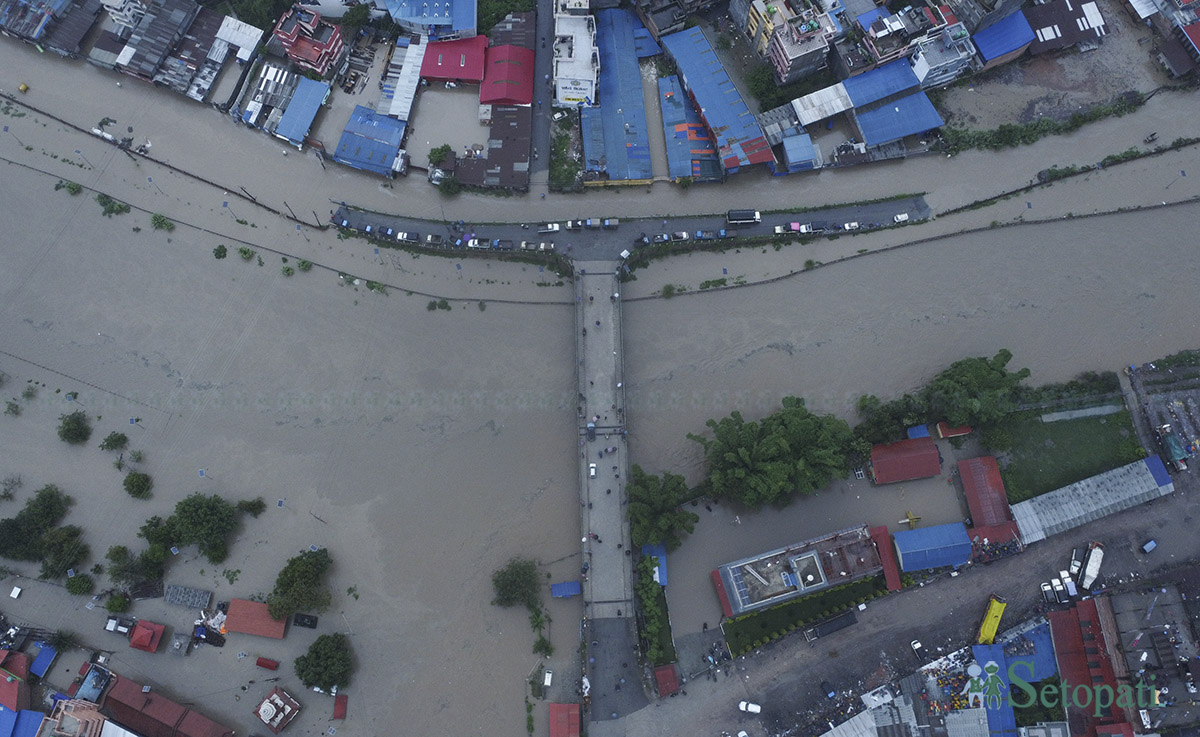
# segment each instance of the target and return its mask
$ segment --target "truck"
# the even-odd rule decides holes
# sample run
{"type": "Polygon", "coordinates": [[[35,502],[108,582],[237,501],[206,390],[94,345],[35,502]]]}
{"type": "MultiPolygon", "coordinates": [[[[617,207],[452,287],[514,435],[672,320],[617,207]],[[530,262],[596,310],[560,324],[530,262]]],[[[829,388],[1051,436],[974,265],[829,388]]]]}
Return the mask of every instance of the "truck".
{"type": "Polygon", "coordinates": [[[835,632],[850,626],[858,622],[853,608],[833,617],[815,626],[804,631],[804,635],[807,641],[811,642],[821,637],[827,636],[835,632]]]}
{"type": "Polygon", "coordinates": [[[584,225],[584,221],[580,220],[568,220],[566,223],[566,229],[570,231],[579,231],[583,229],[584,225]]]}
{"type": "Polygon", "coordinates": [[[514,244],[512,240],[504,239],[495,239],[491,241],[490,245],[492,249],[501,250],[513,250],[514,244]]]}
{"type": "Polygon", "coordinates": [[[1080,584],[1080,588],[1090,591],[1098,577],[1103,560],[1104,552],[1104,545],[1098,542],[1092,542],[1089,547],[1080,584]]]}
{"type": "Polygon", "coordinates": [[[539,223],[537,227],[537,233],[543,234],[556,233],[560,231],[560,223],[553,223],[547,222],[545,223],[539,223]]]}
{"type": "Polygon", "coordinates": [[[1184,471],[1188,469],[1187,462],[1188,454],[1180,438],[1173,430],[1171,424],[1162,424],[1155,429],[1161,446],[1169,461],[1177,471],[1184,471]]]}
{"type": "Polygon", "coordinates": [[[761,222],[761,215],[759,211],[748,209],[732,209],[727,212],[727,222],[732,225],[745,224],[756,224],[761,222]]]}
{"type": "Polygon", "coordinates": [[[1059,575],[1069,597],[1073,598],[1078,596],[1078,592],[1075,581],[1073,580],[1068,571],[1060,571],[1059,575]]]}
{"type": "Polygon", "coordinates": [[[602,225],[604,229],[617,229],[619,225],[619,219],[615,218],[607,218],[603,220],[602,225]]]}
{"type": "Polygon", "coordinates": [[[602,223],[600,219],[596,218],[589,218],[584,221],[584,226],[588,229],[597,229],[601,228],[602,223]]]}
{"type": "Polygon", "coordinates": [[[978,644],[987,645],[993,644],[1006,604],[1005,600],[996,594],[992,594],[979,629],[977,638],[978,644]]]}
{"type": "Polygon", "coordinates": [[[737,231],[732,229],[720,229],[716,230],[704,230],[696,231],[694,237],[697,240],[711,240],[732,238],[736,236],[737,231]]]}

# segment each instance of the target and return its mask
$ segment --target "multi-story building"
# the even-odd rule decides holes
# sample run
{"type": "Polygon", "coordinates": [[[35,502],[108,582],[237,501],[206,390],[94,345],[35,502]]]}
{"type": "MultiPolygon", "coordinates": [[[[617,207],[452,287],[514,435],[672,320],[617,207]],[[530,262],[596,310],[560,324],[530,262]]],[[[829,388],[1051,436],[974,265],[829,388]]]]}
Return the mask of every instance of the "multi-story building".
{"type": "Polygon", "coordinates": [[[556,6],[553,54],[553,82],[555,90],[554,105],[568,107],[589,106],[595,103],[597,98],[596,92],[600,67],[599,53],[596,43],[596,33],[595,18],[585,12],[581,15],[569,0],[561,0],[556,6]]]}
{"type": "Polygon", "coordinates": [[[140,21],[146,11],[146,5],[140,0],[102,0],[102,4],[116,25],[121,29],[133,29],[140,21]]]}
{"type": "Polygon", "coordinates": [[[800,79],[827,66],[831,44],[840,28],[828,13],[819,13],[812,9],[806,9],[791,18],[773,34],[768,45],[767,56],[774,70],[777,81],[781,84],[787,84],[800,79]]]}
{"type": "Polygon", "coordinates": [[[948,0],[952,8],[952,12],[964,25],[970,33],[974,34],[1007,17],[1018,10],[1023,4],[1025,0],[948,0]]]}
{"type": "MultiPolygon", "coordinates": [[[[717,0],[638,0],[635,5],[636,13],[641,21],[656,39],[663,35],[684,29],[689,18],[716,4],[717,0]]],[[[744,10],[739,27],[744,28],[744,10]]],[[[740,0],[744,4],[748,0],[740,0]]],[[[731,0],[735,3],[739,0],[731,0]]]]}
{"type": "Polygon", "coordinates": [[[477,13],[476,0],[385,0],[386,7],[394,22],[403,29],[412,33],[427,36],[432,40],[451,40],[461,38],[469,38],[477,35],[477,13]]]}
{"type": "Polygon", "coordinates": [[[273,33],[284,49],[289,59],[299,66],[325,77],[330,68],[344,56],[345,47],[339,26],[323,21],[319,13],[296,4],[282,16],[273,33]]]}
{"type": "Polygon", "coordinates": [[[905,56],[916,42],[947,24],[945,17],[938,11],[928,6],[919,5],[888,15],[881,8],[858,18],[863,31],[863,43],[874,59],[876,65],[884,65],[905,56]]]}
{"type": "Polygon", "coordinates": [[[772,38],[777,30],[781,30],[796,14],[788,3],[784,0],[751,0],[749,7],[745,31],[755,52],[761,56],[765,55],[772,38]]]}
{"type": "Polygon", "coordinates": [[[972,69],[976,62],[976,50],[970,39],[970,35],[962,23],[956,22],[918,40],[912,49],[909,58],[913,70],[924,89],[948,84],[972,69]]]}

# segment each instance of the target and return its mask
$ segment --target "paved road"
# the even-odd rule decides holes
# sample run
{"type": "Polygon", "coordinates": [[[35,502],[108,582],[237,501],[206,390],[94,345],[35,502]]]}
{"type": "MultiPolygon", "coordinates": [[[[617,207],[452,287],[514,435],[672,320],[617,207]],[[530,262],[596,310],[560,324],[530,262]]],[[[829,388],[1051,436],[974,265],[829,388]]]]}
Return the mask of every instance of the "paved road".
{"type": "MultiPolygon", "coordinates": [[[[760,224],[748,226],[728,226],[723,217],[683,217],[663,219],[622,219],[616,229],[566,230],[566,221],[558,222],[560,230],[552,234],[539,234],[536,223],[464,223],[461,230],[455,230],[453,224],[432,220],[424,220],[359,210],[347,205],[339,206],[331,217],[331,222],[364,232],[369,226],[374,234],[385,233],[416,232],[423,238],[431,232],[444,236],[449,247],[465,233],[472,233],[482,240],[509,240],[517,250],[522,242],[554,244],[554,249],[578,262],[589,260],[618,261],[623,250],[632,250],[641,236],[685,231],[693,237],[698,231],[732,228],[741,236],[770,236],[775,226],[793,223],[811,223],[814,228],[838,233],[846,222],[858,222],[863,229],[891,226],[895,215],[906,212],[913,221],[929,217],[932,213],[924,198],[919,196],[878,203],[830,208],[804,213],[764,213],[760,224]]],[[[580,219],[599,219],[606,213],[580,212],[580,219]]]]}

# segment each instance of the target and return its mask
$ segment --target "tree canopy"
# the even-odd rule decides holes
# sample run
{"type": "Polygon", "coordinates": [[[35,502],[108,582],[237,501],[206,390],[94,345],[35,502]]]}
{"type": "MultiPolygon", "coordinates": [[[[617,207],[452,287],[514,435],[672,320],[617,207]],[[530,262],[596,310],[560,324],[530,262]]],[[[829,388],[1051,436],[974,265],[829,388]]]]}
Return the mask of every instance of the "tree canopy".
{"type": "Polygon", "coordinates": [[[85,443],[90,438],[92,430],[87,416],[81,409],[71,413],[60,416],[60,424],[58,430],[58,436],[65,442],[75,445],[85,443]]]}
{"type": "Polygon", "coordinates": [[[169,521],[177,537],[176,542],[180,544],[196,544],[200,552],[212,563],[221,563],[228,554],[227,536],[237,529],[238,523],[236,506],[215,494],[206,496],[197,491],[178,502],[169,521]]]}
{"type": "Polygon", "coordinates": [[[74,525],[55,527],[45,532],[41,538],[40,549],[42,561],[40,577],[44,579],[56,579],[66,575],[68,570],[81,564],[89,555],[89,548],[82,540],[84,530],[74,525]]]}
{"type": "Polygon", "coordinates": [[[1000,349],[993,358],[975,357],[959,360],[937,375],[925,390],[929,408],[934,415],[944,417],[951,425],[986,425],[995,423],[1014,408],[1019,384],[1030,375],[1029,369],[1023,368],[1015,372],[1009,372],[1006,367],[1013,357],[1009,349],[1000,349]]]}
{"type": "Polygon", "coordinates": [[[0,520],[0,556],[17,560],[36,561],[42,559],[44,554],[42,543],[43,536],[52,529],[66,514],[73,501],[71,497],[65,494],[56,485],[47,485],[37,491],[33,497],[27,500],[21,511],[14,517],[0,520]]]}
{"type": "Polygon", "coordinates": [[[493,605],[507,607],[517,605],[524,605],[531,611],[536,611],[541,609],[540,586],[537,573],[537,563],[531,559],[521,558],[513,558],[502,568],[495,571],[492,577],[494,592],[493,605]]]}
{"type": "Polygon", "coordinates": [[[280,619],[300,610],[321,610],[328,606],[332,597],[324,581],[324,575],[332,565],[332,559],[325,547],[314,551],[306,551],[289,559],[277,577],[273,591],[268,595],[266,601],[270,614],[273,618],[280,619]]]}
{"type": "Polygon", "coordinates": [[[315,640],[305,655],[296,658],[294,664],[297,675],[305,687],[318,687],[327,691],[335,686],[340,687],[349,684],[353,668],[353,656],[349,640],[341,633],[322,635],[315,640]]]}
{"type": "Polygon", "coordinates": [[[636,548],[645,544],[662,543],[670,550],[676,550],[681,543],[683,534],[691,533],[699,516],[679,506],[691,495],[684,478],[678,474],[666,473],[661,477],[645,473],[638,465],[634,465],[627,489],[629,496],[628,513],[631,524],[631,542],[636,548]]]}
{"type": "Polygon", "coordinates": [[[719,421],[710,419],[706,425],[714,432],[712,438],[689,434],[689,438],[703,445],[708,464],[709,482],[715,496],[732,499],[754,509],[766,504],[786,504],[795,494],[808,495],[829,483],[835,475],[846,474],[853,438],[850,428],[843,420],[831,415],[818,416],[808,411],[803,400],[796,397],[784,397],[781,409],[757,422],[746,422],[737,411],[719,421]]]}

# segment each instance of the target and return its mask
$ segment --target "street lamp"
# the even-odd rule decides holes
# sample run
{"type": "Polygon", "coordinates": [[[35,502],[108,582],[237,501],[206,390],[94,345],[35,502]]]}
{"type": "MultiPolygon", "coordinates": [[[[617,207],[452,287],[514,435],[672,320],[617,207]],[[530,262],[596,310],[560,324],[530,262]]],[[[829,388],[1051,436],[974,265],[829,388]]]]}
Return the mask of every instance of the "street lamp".
{"type": "Polygon", "coordinates": [[[8,125],[3,125],[3,132],[8,133],[13,136],[14,139],[18,141],[18,142],[23,148],[24,146],[23,142],[15,135],[16,134],[11,132],[8,125]]]}
{"type": "Polygon", "coordinates": [[[80,156],[90,167],[94,169],[95,167],[87,158],[82,152],[81,149],[74,149],[74,153],[80,156]]]}

